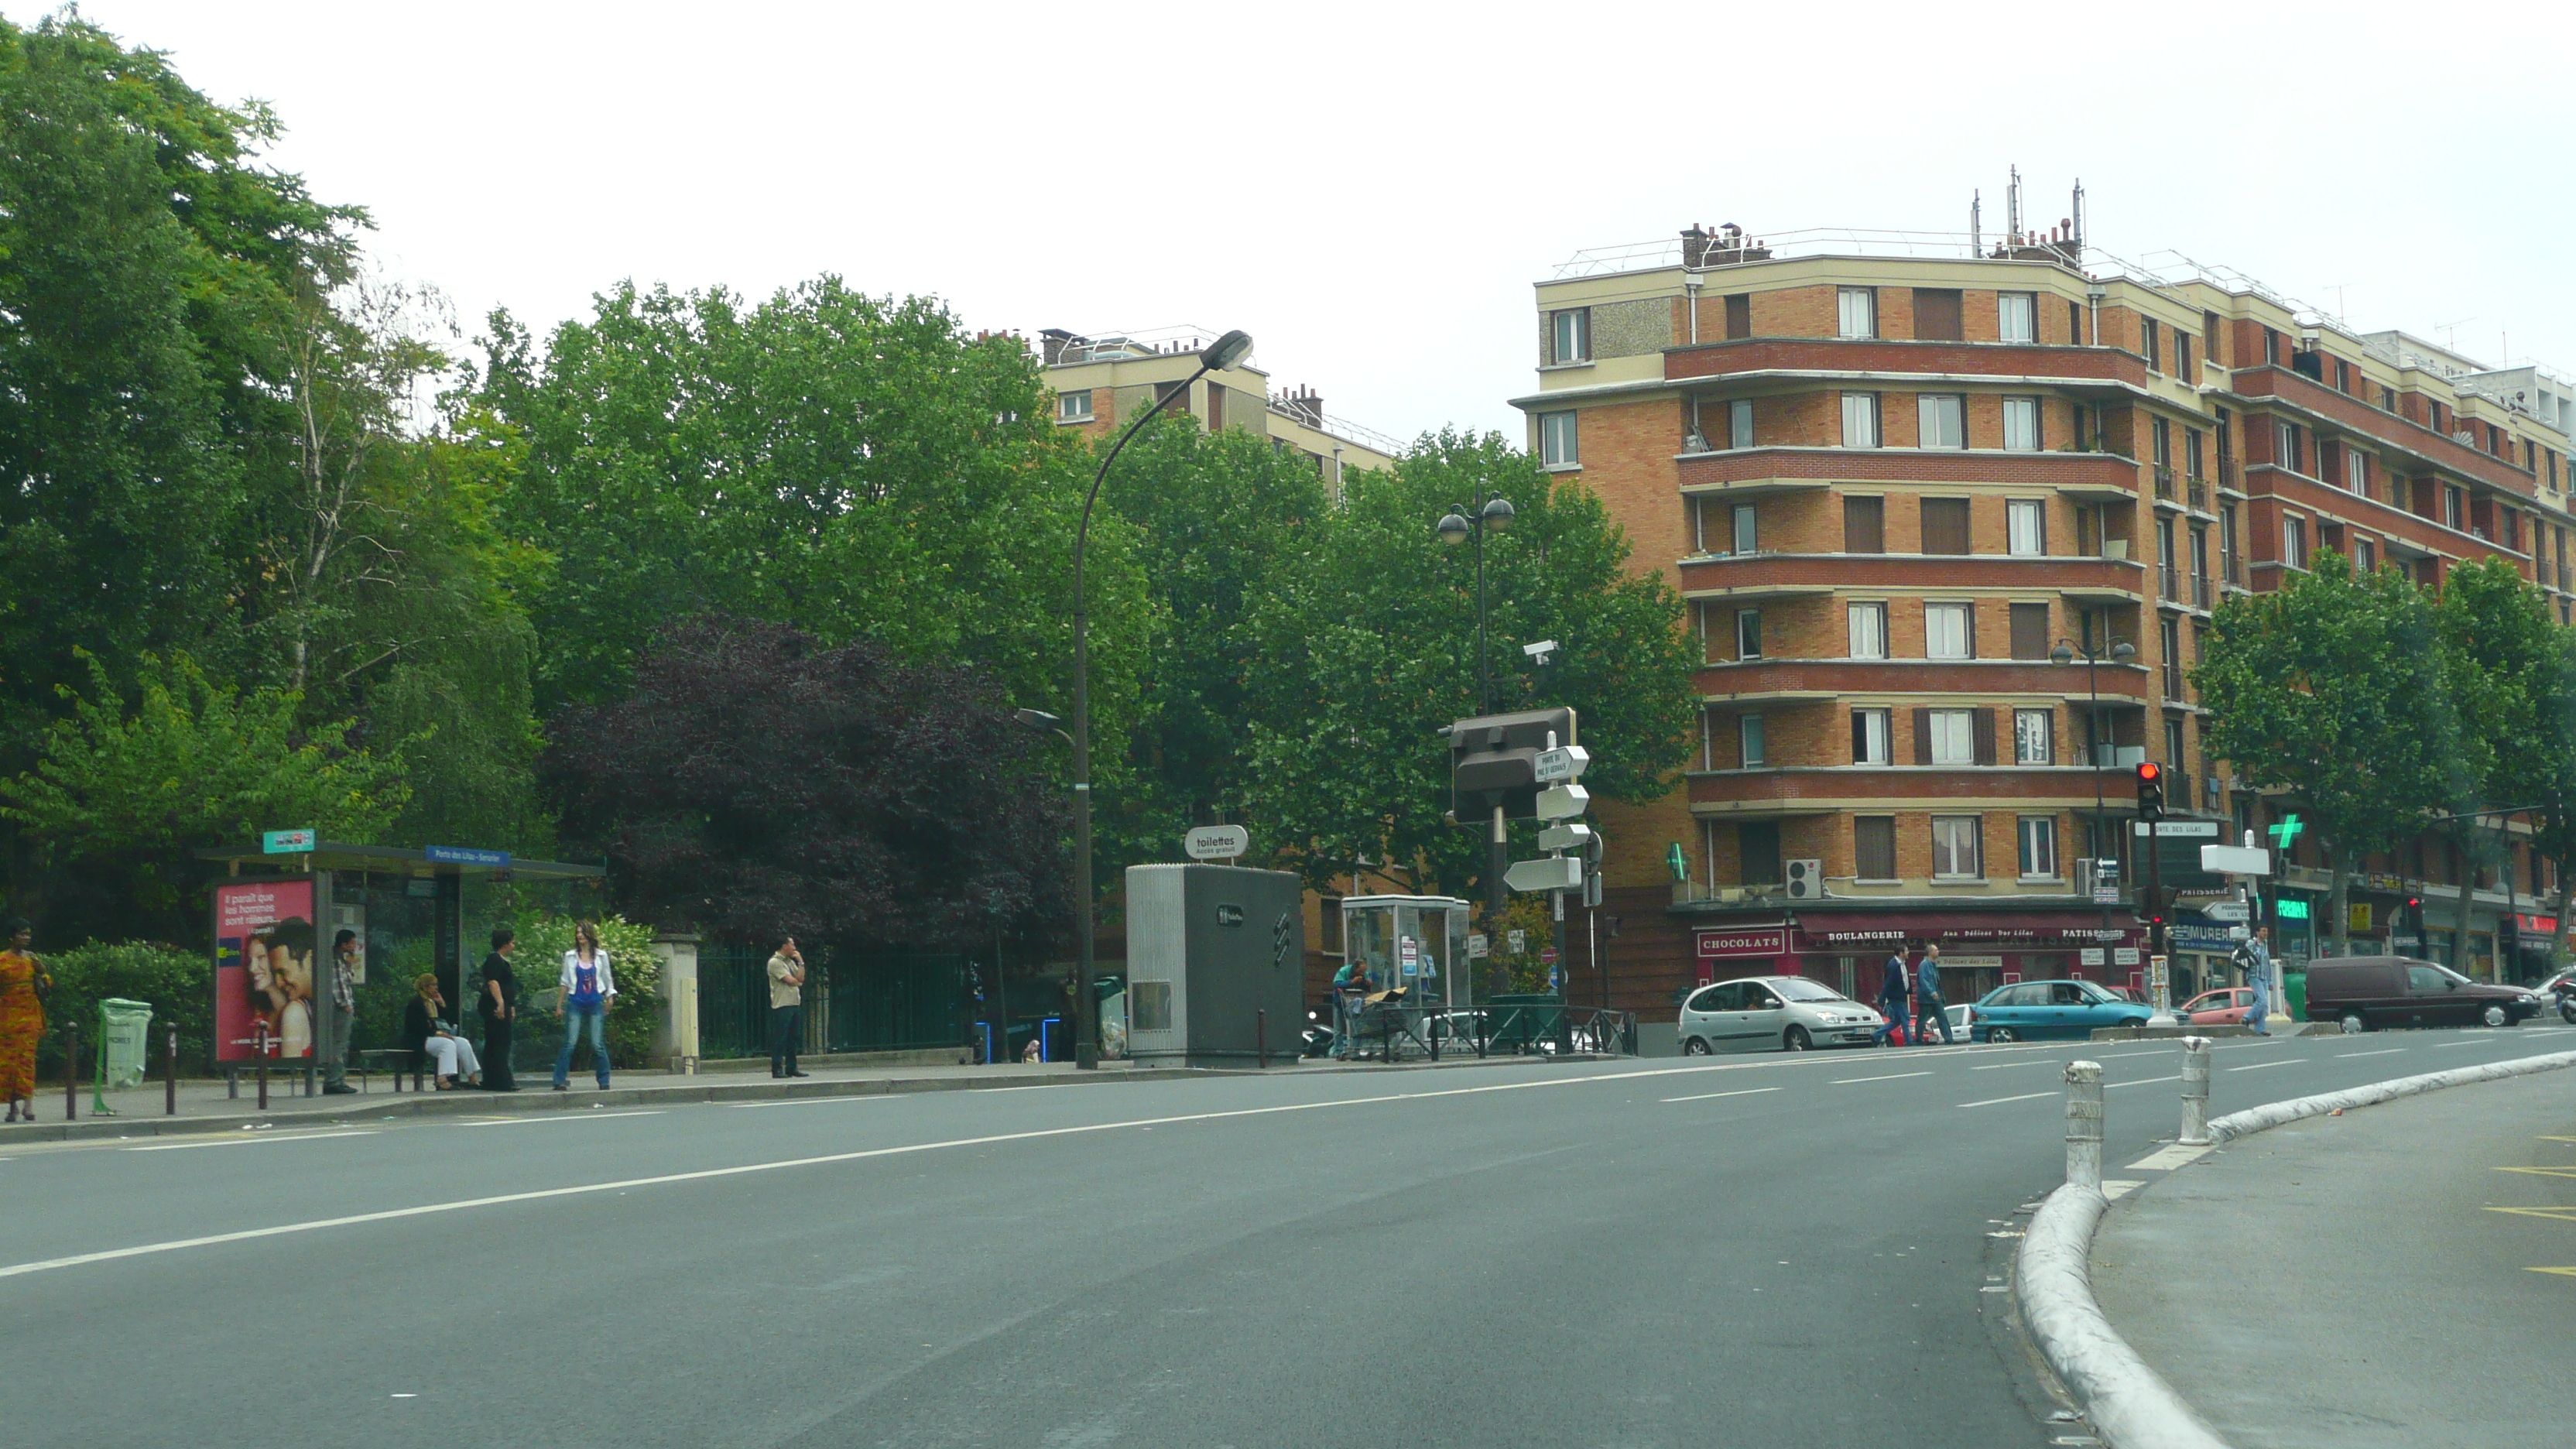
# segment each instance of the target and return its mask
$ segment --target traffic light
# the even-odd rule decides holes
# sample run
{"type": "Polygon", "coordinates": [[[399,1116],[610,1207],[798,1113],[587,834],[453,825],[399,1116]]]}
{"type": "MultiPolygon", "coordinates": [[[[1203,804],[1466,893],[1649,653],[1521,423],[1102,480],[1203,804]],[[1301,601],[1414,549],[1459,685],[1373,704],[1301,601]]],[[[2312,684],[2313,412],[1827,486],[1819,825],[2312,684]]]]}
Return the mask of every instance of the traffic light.
{"type": "Polygon", "coordinates": [[[2135,765],[2138,817],[2149,821],[2160,820],[2164,812],[2164,777],[2161,764],[2151,761],[2143,761],[2135,765]]]}
{"type": "Polygon", "coordinates": [[[1537,799],[1543,788],[1538,778],[1537,756],[1545,750],[1576,745],[1576,712],[1571,708],[1561,707],[1459,720],[1447,730],[1452,757],[1453,815],[1460,824],[1471,828],[1490,820],[1498,803],[1510,819],[1537,819],[1537,799]]]}

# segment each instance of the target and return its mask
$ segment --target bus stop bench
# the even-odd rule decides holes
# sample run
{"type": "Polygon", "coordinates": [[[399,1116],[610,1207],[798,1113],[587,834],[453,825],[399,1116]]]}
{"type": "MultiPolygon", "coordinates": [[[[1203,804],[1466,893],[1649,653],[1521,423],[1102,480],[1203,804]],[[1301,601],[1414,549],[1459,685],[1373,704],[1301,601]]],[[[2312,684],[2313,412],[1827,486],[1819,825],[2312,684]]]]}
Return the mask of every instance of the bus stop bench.
{"type": "Polygon", "coordinates": [[[387,1070],[392,1079],[394,1092],[400,1093],[403,1089],[403,1069],[408,1066],[412,1079],[411,1090],[422,1091],[425,1063],[421,1056],[406,1048],[359,1049],[354,1055],[362,1093],[366,1092],[371,1072],[378,1070],[387,1070]]]}

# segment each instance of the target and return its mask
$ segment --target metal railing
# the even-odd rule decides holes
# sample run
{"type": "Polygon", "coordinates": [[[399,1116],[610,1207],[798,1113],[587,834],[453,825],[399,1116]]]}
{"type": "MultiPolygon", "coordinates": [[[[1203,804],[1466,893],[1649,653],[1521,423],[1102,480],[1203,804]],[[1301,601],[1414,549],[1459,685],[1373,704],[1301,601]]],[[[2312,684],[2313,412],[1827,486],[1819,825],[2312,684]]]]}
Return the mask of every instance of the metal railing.
{"type": "MultiPolygon", "coordinates": [[[[954,1047],[966,1039],[965,958],[947,953],[836,951],[819,945],[810,953],[799,1051],[809,1053],[954,1047]]],[[[701,1055],[708,1058],[760,1057],[768,1054],[769,984],[765,971],[767,950],[710,945],[701,949],[699,967],[699,1027],[701,1055]]]]}
{"type": "Polygon", "coordinates": [[[2233,550],[2222,550],[2222,578],[2226,584],[2241,588],[2245,586],[2245,570],[2242,556],[2233,550]]]}
{"type": "Polygon", "coordinates": [[[1635,1056],[1638,1052],[1635,1012],[1567,1005],[1553,999],[1520,999],[1470,1007],[1437,1009],[1382,1005],[1365,1008],[1352,1025],[1351,1054],[1360,1058],[1393,1061],[1416,1056],[1435,1059],[1445,1054],[1635,1056]]]}
{"type": "Polygon", "coordinates": [[[2194,475],[2187,480],[2185,498],[2187,506],[2196,511],[2208,512],[2210,508],[2209,495],[2209,486],[2205,477],[2194,475]]]}
{"type": "Polygon", "coordinates": [[[2163,669],[2163,697],[2172,701],[2185,701],[2184,688],[2184,673],[2178,665],[2168,663],[2163,669]]]}
{"type": "Polygon", "coordinates": [[[2155,497],[2160,501],[2171,502],[2176,500],[2176,476],[2172,466],[2165,464],[2155,464],[2154,469],[2154,483],[2155,497]]]}
{"type": "Polygon", "coordinates": [[[2240,466],[2233,458],[2221,458],[2218,463],[2218,486],[2223,489],[2242,492],[2242,479],[2240,466]]]}
{"type": "Polygon", "coordinates": [[[2195,608],[2210,609],[2212,605],[2212,580],[2205,575],[2195,574],[2190,577],[2191,602],[2195,608]]]}

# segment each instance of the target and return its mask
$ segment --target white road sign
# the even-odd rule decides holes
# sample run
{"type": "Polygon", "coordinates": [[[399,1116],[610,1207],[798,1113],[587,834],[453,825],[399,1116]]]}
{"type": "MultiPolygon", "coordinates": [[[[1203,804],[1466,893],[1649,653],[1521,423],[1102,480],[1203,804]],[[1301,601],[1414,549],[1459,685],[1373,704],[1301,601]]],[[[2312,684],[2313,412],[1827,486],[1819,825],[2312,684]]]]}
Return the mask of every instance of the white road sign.
{"type": "Polygon", "coordinates": [[[1538,752],[1533,761],[1536,782],[1543,784],[1552,784],[1577,779],[1589,765],[1589,752],[1577,745],[1538,752]]]}
{"type": "Polygon", "coordinates": [[[1240,825],[1195,826],[1185,837],[1185,850],[1195,860],[1215,860],[1239,858],[1247,852],[1249,844],[1248,830],[1240,825]]]}
{"type": "Polygon", "coordinates": [[[1579,817],[1589,810],[1589,793],[1583,786],[1572,784],[1560,784],[1540,793],[1536,802],[1537,818],[1548,820],[1561,820],[1579,817]]]}
{"type": "Polygon", "coordinates": [[[1526,892],[1580,889],[1583,878],[1583,866],[1579,859],[1563,857],[1547,857],[1542,859],[1513,862],[1506,871],[1506,883],[1511,889],[1526,892]]]}

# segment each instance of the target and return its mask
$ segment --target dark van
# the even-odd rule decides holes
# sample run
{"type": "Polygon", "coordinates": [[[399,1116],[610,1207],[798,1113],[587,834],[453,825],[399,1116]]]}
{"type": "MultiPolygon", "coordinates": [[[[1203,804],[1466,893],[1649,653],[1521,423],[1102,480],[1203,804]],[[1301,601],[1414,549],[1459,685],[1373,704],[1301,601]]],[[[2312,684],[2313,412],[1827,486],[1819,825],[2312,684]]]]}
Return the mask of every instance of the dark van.
{"type": "Polygon", "coordinates": [[[2383,1028],[2483,1025],[2498,1027],[2518,1024],[2542,1010],[2541,998],[2526,989],[2476,983],[2436,964],[2410,958],[2390,956],[2312,960],[2306,972],[2306,1010],[2309,1021],[2338,1021],[2347,1033],[2383,1028]]]}

